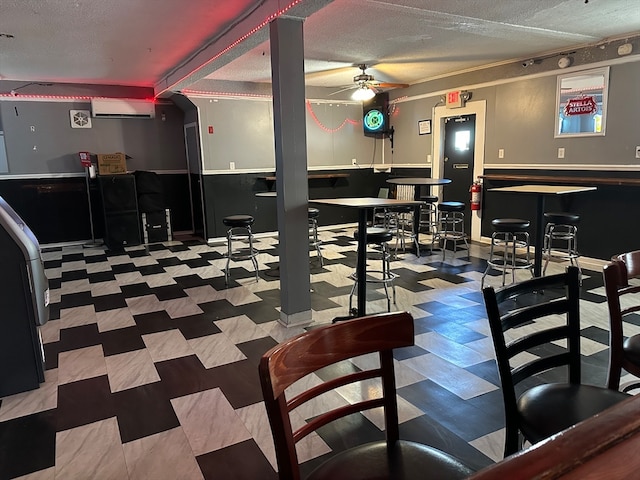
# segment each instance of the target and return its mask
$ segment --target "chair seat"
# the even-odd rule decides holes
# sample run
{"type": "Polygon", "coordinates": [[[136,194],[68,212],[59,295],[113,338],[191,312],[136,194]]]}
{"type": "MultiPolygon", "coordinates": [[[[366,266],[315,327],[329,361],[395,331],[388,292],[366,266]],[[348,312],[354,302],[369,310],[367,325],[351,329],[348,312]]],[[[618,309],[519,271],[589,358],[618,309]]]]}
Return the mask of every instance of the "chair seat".
{"type": "Polygon", "coordinates": [[[254,222],[254,217],[250,215],[244,215],[240,214],[238,215],[231,215],[223,218],[223,224],[230,227],[246,227],[252,225],[254,222]]]}
{"type": "Polygon", "coordinates": [[[576,424],[628,398],[629,395],[615,390],[587,385],[577,385],[552,383],[534,387],[525,392],[518,400],[518,409],[521,419],[521,428],[525,436],[531,443],[535,443],[576,424]]]}
{"type": "Polygon", "coordinates": [[[625,340],[623,343],[624,356],[632,363],[637,365],[640,370],[640,335],[633,335],[625,340]]]}
{"type": "Polygon", "coordinates": [[[315,218],[319,217],[319,212],[320,212],[318,208],[310,207],[308,209],[308,218],[315,218]]]}
{"type": "MultiPolygon", "coordinates": [[[[366,234],[366,242],[372,244],[379,244],[384,243],[389,241],[393,238],[393,234],[388,230],[384,228],[378,227],[368,227],[366,234]]],[[[359,237],[357,229],[354,233],[354,239],[358,239],[359,237]]]]}
{"type": "Polygon", "coordinates": [[[473,472],[457,460],[439,450],[416,443],[402,440],[396,443],[391,454],[387,454],[387,447],[384,441],[366,444],[348,450],[338,454],[314,470],[306,479],[311,480],[409,480],[439,479],[460,479],[467,478],[473,472]]]}
{"type": "Polygon", "coordinates": [[[510,218],[497,218],[491,221],[493,227],[496,232],[517,232],[526,231],[530,225],[530,221],[522,219],[510,218]]]}
{"type": "Polygon", "coordinates": [[[577,214],[567,213],[558,213],[548,212],[544,214],[545,221],[549,223],[559,224],[574,225],[578,223],[581,217],[577,214]]]}
{"type": "Polygon", "coordinates": [[[451,201],[446,201],[438,204],[438,208],[440,211],[451,212],[464,212],[465,208],[465,204],[463,202],[451,201]]]}

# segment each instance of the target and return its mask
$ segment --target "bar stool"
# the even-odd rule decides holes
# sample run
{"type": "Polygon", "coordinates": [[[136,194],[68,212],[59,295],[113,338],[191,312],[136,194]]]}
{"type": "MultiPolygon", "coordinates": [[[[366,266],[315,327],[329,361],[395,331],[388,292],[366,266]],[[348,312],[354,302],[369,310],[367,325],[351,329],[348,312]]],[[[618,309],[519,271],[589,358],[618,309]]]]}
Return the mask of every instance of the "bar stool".
{"type": "Polygon", "coordinates": [[[404,254],[405,250],[405,239],[408,239],[415,244],[416,252],[416,257],[420,256],[418,240],[413,228],[413,223],[414,207],[409,205],[405,206],[390,207],[387,211],[387,216],[388,220],[385,227],[395,234],[396,240],[394,252],[396,256],[400,246],[404,254]]]}
{"type": "Polygon", "coordinates": [[[320,212],[318,208],[310,207],[309,206],[308,210],[309,236],[310,246],[316,249],[317,253],[317,257],[320,263],[320,266],[323,267],[323,257],[322,252],[320,248],[321,242],[318,237],[317,220],[320,212]]]}
{"type": "Polygon", "coordinates": [[[229,265],[231,260],[237,261],[251,259],[254,267],[257,282],[259,280],[257,258],[258,252],[253,246],[253,241],[254,237],[252,233],[251,228],[254,222],[254,217],[250,215],[241,215],[228,216],[223,218],[223,224],[229,227],[227,234],[227,259],[225,271],[225,284],[228,285],[230,274],[229,265]],[[242,246],[238,248],[234,249],[233,242],[240,242],[245,246],[248,241],[248,247],[242,246]]]}
{"type": "Polygon", "coordinates": [[[466,207],[463,202],[451,201],[446,201],[438,203],[438,222],[436,235],[432,238],[432,248],[434,242],[442,240],[442,246],[443,254],[442,261],[445,260],[447,241],[453,241],[454,247],[454,257],[457,250],[457,242],[463,240],[467,248],[467,258],[469,255],[469,246],[467,240],[467,236],[464,230],[464,211],[466,207]]]}
{"type": "Polygon", "coordinates": [[[481,279],[481,289],[483,288],[485,277],[492,268],[496,270],[502,271],[502,286],[505,285],[506,277],[506,273],[509,269],[512,274],[512,283],[516,282],[515,271],[521,269],[529,269],[533,278],[533,269],[534,265],[530,253],[530,240],[528,230],[531,221],[521,219],[507,218],[498,218],[491,221],[494,231],[491,238],[489,258],[487,262],[487,267],[481,279]],[[517,251],[524,249],[524,256],[519,256],[517,251]]]}
{"type": "MultiPolygon", "coordinates": [[[[381,270],[371,270],[367,269],[367,278],[365,282],[375,284],[382,284],[384,288],[387,301],[388,311],[391,312],[391,301],[388,290],[388,285],[392,286],[393,304],[396,305],[396,296],[394,279],[398,276],[390,271],[390,254],[388,248],[388,242],[393,238],[393,234],[389,231],[383,228],[377,227],[368,227],[366,235],[366,241],[367,245],[375,245],[381,248],[377,252],[370,252],[375,255],[379,255],[381,262],[381,270]]],[[[352,301],[358,285],[357,276],[357,270],[348,277],[355,281],[349,297],[349,311],[352,312],[352,301]]],[[[354,232],[354,238],[358,241],[358,232],[354,232]]],[[[369,258],[369,252],[365,255],[369,258]]]]}
{"type": "Polygon", "coordinates": [[[580,255],[577,250],[577,228],[580,218],[579,214],[567,213],[544,213],[545,222],[546,222],[543,247],[543,257],[545,261],[543,268],[543,275],[545,275],[549,261],[552,257],[570,261],[571,265],[574,265],[574,261],[579,270],[581,279],[582,273],[578,259],[580,255]]]}

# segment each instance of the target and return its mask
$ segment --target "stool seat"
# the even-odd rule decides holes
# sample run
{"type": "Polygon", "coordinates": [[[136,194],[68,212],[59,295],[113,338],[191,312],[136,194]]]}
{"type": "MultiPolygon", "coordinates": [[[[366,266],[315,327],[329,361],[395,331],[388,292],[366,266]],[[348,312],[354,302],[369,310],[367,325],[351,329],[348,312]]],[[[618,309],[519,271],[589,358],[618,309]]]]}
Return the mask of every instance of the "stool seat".
{"type": "Polygon", "coordinates": [[[521,219],[511,218],[498,218],[491,221],[492,225],[495,231],[502,232],[514,232],[525,231],[530,225],[530,221],[521,219]]]}
{"type": "Polygon", "coordinates": [[[461,202],[453,201],[446,201],[438,204],[438,210],[446,212],[464,212],[465,208],[465,203],[461,202]]]}
{"type": "Polygon", "coordinates": [[[426,195],[420,197],[420,201],[427,203],[435,203],[438,201],[438,197],[434,195],[426,195]]]}
{"type": "Polygon", "coordinates": [[[579,223],[580,217],[578,214],[566,213],[557,213],[549,212],[544,214],[545,221],[549,223],[569,225],[574,225],[579,223]]]}
{"type": "Polygon", "coordinates": [[[308,218],[316,218],[318,217],[320,212],[318,208],[310,207],[308,209],[308,218]]]}
{"type": "Polygon", "coordinates": [[[239,214],[241,215],[233,215],[227,216],[223,218],[223,225],[235,228],[236,227],[246,227],[252,225],[254,222],[254,217],[250,215],[245,215],[239,214]]]}
{"type": "Polygon", "coordinates": [[[388,207],[388,210],[393,212],[400,213],[410,213],[414,211],[414,207],[410,205],[399,205],[401,206],[396,206],[388,207]]]}
{"type": "MultiPolygon", "coordinates": [[[[368,227],[366,234],[366,242],[369,244],[379,244],[385,243],[389,241],[393,238],[393,234],[388,230],[381,227],[368,227]]],[[[354,239],[358,240],[359,236],[358,231],[355,231],[354,235],[354,239]]]]}

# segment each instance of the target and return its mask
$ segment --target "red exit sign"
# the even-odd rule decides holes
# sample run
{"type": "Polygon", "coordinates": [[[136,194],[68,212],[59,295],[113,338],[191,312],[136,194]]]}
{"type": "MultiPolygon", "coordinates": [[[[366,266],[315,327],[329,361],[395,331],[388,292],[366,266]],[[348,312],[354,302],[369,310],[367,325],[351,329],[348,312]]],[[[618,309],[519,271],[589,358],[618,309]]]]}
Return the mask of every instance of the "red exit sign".
{"type": "Polygon", "coordinates": [[[462,93],[459,89],[455,91],[451,91],[446,93],[446,108],[459,108],[463,106],[463,102],[462,93]]]}

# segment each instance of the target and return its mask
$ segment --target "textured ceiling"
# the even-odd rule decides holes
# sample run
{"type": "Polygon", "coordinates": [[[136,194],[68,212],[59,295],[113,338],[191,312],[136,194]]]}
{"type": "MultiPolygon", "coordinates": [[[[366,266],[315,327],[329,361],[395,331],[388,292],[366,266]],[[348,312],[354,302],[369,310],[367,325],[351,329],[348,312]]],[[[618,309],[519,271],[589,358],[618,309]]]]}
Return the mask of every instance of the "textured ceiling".
{"type": "MultiPolygon", "coordinates": [[[[293,0],[191,0],[183,2],[171,0],[0,0],[0,32],[14,37],[0,36],[0,80],[155,86],[155,90],[185,88],[204,78],[222,81],[269,82],[270,73],[268,29],[264,28],[225,54],[224,49],[293,0]]],[[[437,76],[485,65],[540,55],[638,33],[640,29],[640,6],[636,0],[538,0],[303,0],[287,13],[305,18],[304,31],[307,84],[313,86],[338,87],[350,84],[359,70],[352,65],[366,63],[377,80],[412,84],[437,76]]]]}

